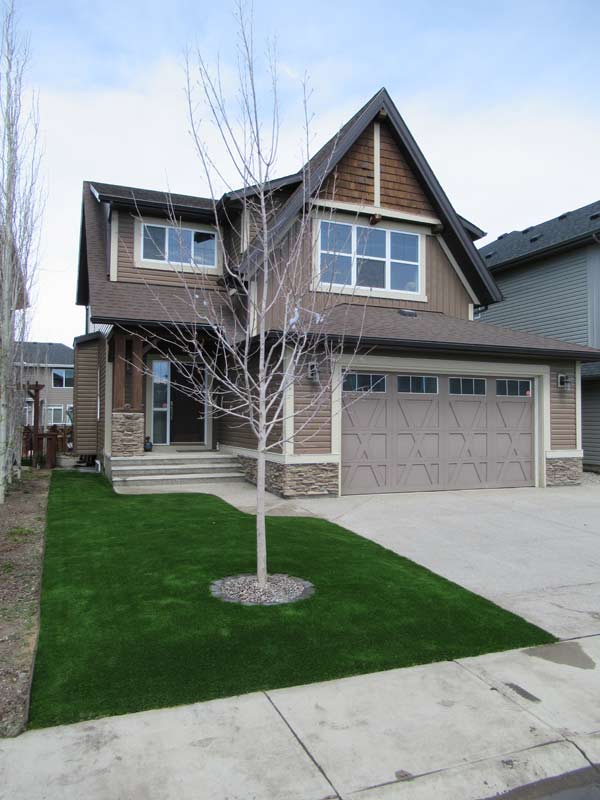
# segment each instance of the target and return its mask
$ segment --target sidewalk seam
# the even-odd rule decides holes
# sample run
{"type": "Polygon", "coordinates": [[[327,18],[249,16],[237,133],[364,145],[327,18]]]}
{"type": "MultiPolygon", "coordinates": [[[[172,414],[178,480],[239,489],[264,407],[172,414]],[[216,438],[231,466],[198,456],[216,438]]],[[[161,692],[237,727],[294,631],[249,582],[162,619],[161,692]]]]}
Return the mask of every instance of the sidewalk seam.
{"type": "Polygon", "coordinates": [[[266,690],[263,694],[284,723],[300,746],[330,786],[335,795],[331,795],[339,800],[343,800],[341,795],[325,771],[301,739],[292,726],[277,706],[266,690]]]}

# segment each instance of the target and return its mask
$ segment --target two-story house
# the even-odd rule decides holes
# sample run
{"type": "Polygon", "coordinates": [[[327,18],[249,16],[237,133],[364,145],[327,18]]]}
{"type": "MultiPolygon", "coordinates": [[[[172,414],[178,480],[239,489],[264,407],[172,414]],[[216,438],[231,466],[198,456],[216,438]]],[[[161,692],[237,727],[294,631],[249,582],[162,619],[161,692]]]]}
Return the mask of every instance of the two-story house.
{"type": "MultiPolygon", "coordinates": [[[[311,159],[311,167],[272,184],[276,194],[273,247],[282,242],[312,197],[312,244],[306,248],[306,269],[314,272],[316,292],[325,283],[339,294],[339,303],[326,315],[327,336],[343,335],[348,347],[359,348],[350,371],[339,358],[330,400],[320,408],[320,434],[308,440],[294,427],[290,445],[267,455],[267,487],[284,495],[307,493],[347,494],[492,487],[544,486],[577,481],[581,471],[579,362],[597,359],[600,353],[584,346],[473,321],[474,307],[496,304],[503,297],[472,241],[484,233],[456,213],[386,90],[382,89],[311,159]],[[367,231],[375,246],[368,270],[361,267],[355,247],[345,245],[367,231]],[[348,303],[367,304],[354,329],[348,303]],[[336,275],[331,275],[331,255],[337,257],[336,275]]],[[[209,403],[203,409],[174,387],[183,381],[176,364],[154,352],[147,331],[177,321],[194,323],[168,249],[173,217],[203,253],[198,293],[236,291],[222,271],[220,242],[233,242],[232,252],[244,250],[241,193],[231,192],[217,200],[87,181],[83,191],[77,302],[87,308],[87,333],[76,340],[76,406],[75,451],[80,455],[95,454],[113,481],[166,481],[168,466],[181,482],[206,477],[209,453],[220,458],[209,467],[218,475],[243,473],[252,480],[256,443],[246,428],[214,415],[209,403]],[[152,455],[143,451],[146,436],[154,443],[152,455]]],[[[309,378],[300,374],[285,403],[301,417],[303,399],[310,390],[309,378]]]]}
{"type": "MultiPolygon", "coordinates": [[[[40,392],[40,429],[56,426],[71,425],[73,416],[74,352],[72,348],[60,343],[34,342],[25,342],[23,346],[24,380],[27,384],[34,385],[37,381],[43,388],[40,392]]],[[[34,400],[27,396],[24,412],[24,424],[33,426],[34,408],[34,400]]]]}
{"type": "MultiPolygon", "coordinates": [[[[524,229],[504,234],[480,250],[483,260],[499,285],[505,300],[480,314],[483,321],[510,327],[596,348],[600,346],[600,200],[578,209],[562,213],[557,217],[524,229]]],[[[577,449],[583,449],[583,462],[586,469],[600,471],[600,363],[583,363],[576,379],[582,381],[581,403],[582,407],[582,437],[577,449]]]]}

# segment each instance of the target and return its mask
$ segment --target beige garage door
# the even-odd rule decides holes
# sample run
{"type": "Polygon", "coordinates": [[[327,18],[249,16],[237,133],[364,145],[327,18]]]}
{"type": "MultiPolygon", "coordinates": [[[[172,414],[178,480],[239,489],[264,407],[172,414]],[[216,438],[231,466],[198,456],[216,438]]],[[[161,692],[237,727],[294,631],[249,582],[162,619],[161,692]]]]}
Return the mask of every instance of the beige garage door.
{"type": "Polygon", "coordinates": [[[533,486],[535,482],[533,380],[518,378],[393,374],[347,372],[344,381],[342,431],[342,494],[356,494],[412,491],[533,486]]]}

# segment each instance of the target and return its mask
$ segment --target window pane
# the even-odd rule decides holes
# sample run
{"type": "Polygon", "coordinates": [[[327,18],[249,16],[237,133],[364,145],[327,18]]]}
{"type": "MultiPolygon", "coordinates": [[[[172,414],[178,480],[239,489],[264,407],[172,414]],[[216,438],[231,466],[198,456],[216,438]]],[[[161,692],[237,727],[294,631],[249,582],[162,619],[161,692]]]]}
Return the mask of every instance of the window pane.
{"type": "Polygon", "coordinates": [[[350,256],[321,253],[321,283],[329,283],[347,285],[351,284],[352,265],[352,260],[350,256]]]}
{"type": "Polygon", "coordinates": [[[410,391],[410,385],[411,381],[409,376],[398,376],[397,381],[397,392],[407,393],[411,392],[410,391]]]}
{"type": "Polygon", "coordinates": [[[357,271],[356,286],[375,288],[385,288],[385,262],[359,258],[357,261],[357,271]]]}
{"type": "Polygon", "coordinates": [[[393,260],[404,261],[418,262],[418,236],[414,234],[391,232],[391,257],[393,260]]]}
{"type": "Polygon", "coordinates": [[[191,231],[186,229],[174,228],[169,228],[168,233],[168,253],[169,261],[174,263],[191,264],[191,231]]]}
{"type": "Polygon", "coordinates": [[[506,381],[504,380],[497,380],[496,383],[496,394],[500,396],[505,396],[507,393],[506,381]]]}
{"type": "Polygon", "coordinates": [[[424,382],[424,378],[421,376],[413,376],[411,379],[411,391],[414,393],[424,393],[424,389],[425,387],[424,382]]]}
{"type": "Polygon", "coordinates": [[[461,394],[461,382],[460,378],[449,378],[449,392],[452,394],[461,394]]]}
{"type": "Polygon", "coordinates": [[[153,411],[153,440],[154,444],[167,444],[167,413],[163,411],[153,411]]]}
{"type": "Polygon", "coordinates": [[[371,388],[371,375],[367,374],[356,374],[357,386],[357,391],[369,391],[371,388]]]}
{"type": "Polygon", "coordinates": [[[438,390],[437,387],[437,377],[425,377],[425,392],[427,393],[436,394],[438,390]]]}
{"type": "Polygon", "coordinates": [[[474,394],[479,395],[485,395],[486,391],[486,383],[484,379],[474,379],[474,394]]]}
{"type": "Polygon", "coordinates": [[[193,232],[193,260],[195,264],[206,266],[216,266],[216,238],[215,234],[199,231],[193,232]]]}
{"type": "Polygon", "coordinates": [[[371,390],[374,392],[383,393],[386,391],[386,379],[384,375],[373,375],[372,378],[371,390]]]}
{"type": "Polygon", "coordinates": [[[519,392],[519,382],[516,380],[507,380],[508,392],[508,396],[518,396],[519,392]]]}
{"type": "Polygon", "coordinates": [[[519,392],[520,396],[524,396],[531,397],[531,384],[528,380],[526,381],[519,381],[519,392]]]}
{"type": "Polygon", "coordinates": [[[343,224],[321,221],[321,250],[326,250],[341,253],[351,254],[352,250],[352,226],[343,224]]]}
{"type": "Polygon", "coordinates": [[[460,394],[471,395],[474,393],[474,383],[473,379],[463,378],[461,380],[461,387],[460,394]]]}
{"type": "Polygon", "coordinates": [[[356,375],[353,373],[345,373],[343,380],[343,391],[356,391],[356,375]]]}
{"type": "Polygon", "coordinates": [[[142,258],[166,261],[166,230],[162,227],[150,225],[144,225],[143,234],[143,249],[142,258]]]}
{"type": "Polygon", "coordinates": [[[385,230],[357,226],[357,238],[356,242],[357,252],[358,256],[365,256],[376,257],[385,259],[386,255],[386,234],[385,230]]]}
{"type": "Polygon", "coordinates": [[[391,290],[418,292],[418,266],[409,264],[391,262],[391,290]]]}
{"type": "Polygon", "coordinates": [[[62,370],[53,370],[52,376],[53,386],[55,388],[64,388],[65,384],[64,379],[64,374],[62,370]]]}
{"type": "Polygon", "coordinates": [[[73,387],[74,385],[74,370],[72,369],[66,369],[65,372],[65,386],[68,387],[73,387]]]}

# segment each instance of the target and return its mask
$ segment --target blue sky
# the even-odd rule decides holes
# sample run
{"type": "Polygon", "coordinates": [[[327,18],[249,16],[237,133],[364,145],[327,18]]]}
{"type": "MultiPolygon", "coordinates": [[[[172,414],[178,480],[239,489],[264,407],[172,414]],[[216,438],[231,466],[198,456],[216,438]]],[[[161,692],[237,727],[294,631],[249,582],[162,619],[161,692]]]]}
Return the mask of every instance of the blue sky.
{"type": "MultiPolygon", "coordinates": [[[[600,3],[595,0],[498,2],[304,2],[301,15],[297,3],[256,0],[254,10],[257,46],[261,51],[268,35],[277,37],[282,113],[281,173],[298,168],[300,79],[306,71],[311,78],[314,146],[318,146],[383,84],[387,87],[457,210],[495,236],[599,199],[600,188],[600,58],[598,44],[600,3]]],[[[185,45],[198,46],[210,60],[218,55],[226,71],[235,67],[235,26],[231,3],[190,2],[47,2],[20,0],[21,27],[30,34],[32,57],[29,79],[40,95],[48,202],[43,237],[36,317],[32,332],[35,338],[68,342],[83,330],[83,314],[73,305],[78,234],[81,181],[88,178],[201,194],[207,189],[186,131],[182,62],[185,45]],[[59,317],[48,309],[58,301],[65,310],[59,317]]]]}

